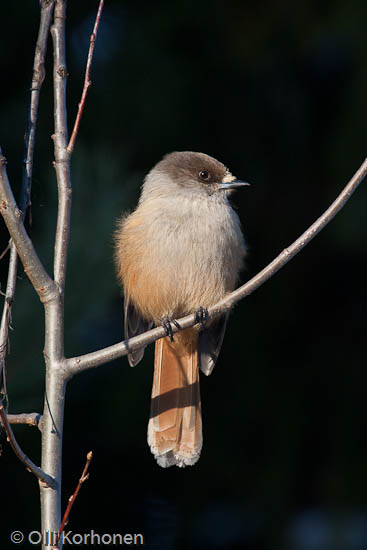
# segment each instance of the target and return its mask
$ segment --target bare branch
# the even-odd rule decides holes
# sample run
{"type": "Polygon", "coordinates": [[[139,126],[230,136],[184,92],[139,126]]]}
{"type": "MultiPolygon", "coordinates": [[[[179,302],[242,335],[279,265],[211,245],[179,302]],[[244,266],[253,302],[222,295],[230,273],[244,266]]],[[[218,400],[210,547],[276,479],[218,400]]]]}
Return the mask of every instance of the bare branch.
{"type": "Polygon", "coordinates": [[[0,404],[0,418],[5,430],[7,437],[7,439],[11,446],[14,452],[20,461],[26,466],[27,470],[33,473],[42,483],[51,488],[55,489],[57,485],[55,479],[48,475],[31,461],[20,448],[14,436],[13,432],[9,423],[2,404],[0,404]]]}
{"type": "MultiPolygon", "coordinates": [[[[31,202],[30,198],[33,168],[33,161],[38,108],[41,87],[45,76],[45,69],[44,65],[47,48],[47,42],[54,6],[54,0],[41,3],[41,9],[39,31],[35,50],[28,117],[24,149],[24,160],[21,191],[19,203],[21,212],[20,217],[23,223],[25,217],[26,211],[31,202]]],[[[0,328],[0,390],[6,395],[6,387],[5,358],[7,349],[8,333],[8,325],[11,314],[10,308],[15,296],[16,281],[18,262],[14,241],[10,240],[9,245],[11,249],[5,298],[0,328]]]]}
{"type": "Polygon", "coordinates": [[[65,393],[65,377],[62,367],[64,352],[64,296],[67,256],[70,228],[71,193],[70,170],[70,156],[66,149],[68,137],[67,132],[66,91],[67,71],[65,59],[65,36],[66,0],[55,0],[54,22],[51,28],[54,55],[53,57],[54,117],[55,130],[53,135],[55,160],[54,165],[56,173],[58,192],[58,207],[54,261],[54,279],[58,293],[53,300],[45,303],[45,335],[44,352],[46,367],[45,396],[42,423],[42,469],[57,481],[57,490],[41,487],[41,522],[43,530],[50,533],[57,533],[61,522],[61,490],[62,446],[65,393]]]}
{"type": "Polygon", "coordinates": [[[282,267],[287,263],[311,241],[335,216],[344,206],[367,174],[367,158],[361,165],[338,196],[324,213],[295,241],[281,252],[276,258],[247,283],[233,292],[227,297],[211,308],[211,313],[216,315],[226,308],[230,307],[238,301],[249,295],[270,278],[282,267]]]}
{"type": "Polygon", "coordinates": [[[81,100],[78,106],[78,110],[72,133],[67,149],[69,153],[72,153],[74,149],[75,143],[84,109],[86,98],[90,87],[92,83],[90,79],[90,74],[94,50],[95,42],[101,17],[104,4],[104,0],[100,0],[98,11],[96,17],[94,28],[90,38],[90,45],[87,60],[84,84],[82,92],[81,100]]]}
{"type": "Polygon", "coordinates": [[[0,328],[0,391],[8,407],[7,383],[6,378],[5,359],[8,346],[8,334],[11,321],[11,307],[15,291],[16,278],[12,277],[14,262],[18,261],[15,246],[11,246],[11,251],[9,264],[7,285],[6,289],[0,328]]]}
{"type": "Polygon", "coordinates": [[[7,419],[9,423],[14,425],[14,424],[18,425],[20,424],[39,427],[42,419],[42,415],[39,413],[24,413],[20,414],[7,414],[7,419]]]}
{"type": "Polygon", "coordinates": [[[3,252],[0,255],[0,260],[4,259],[3,258],[7,253],[10,249],[11,245],[11,240],[10,240],[7,245],[3,252]]]}
{"type": "MultiPolygon", "coordinates": [[[[208,309],[209,316],[213,317],[228,310],[237,302],[253,292],[276,273],[282,267],[287,263],[327,225],[346,203],[352,194],[367,174],[367,159],[366,159],[336,199],[330,206],[299,238],[286,248],[269,264],[249,281],[228,295],[219,302],[208,309]]],[[[71,376],[87,369],[99,366],[109,361],[116,359],[145,346],[166,335],[165,329],[159,327],[127,340],[100,350],[81,356],[68,359],[64,363],[71,376]]],[[[195,325],[195,315],[192,314],[177,320],[182,330],[195,325]]],[[[176,333],[179,329],[172,324],[172,332],[176,333]]]]}
{"type": "Polygon", "coordinates": [[[66,91],[66,86],[68,74],[66,65],[65,42],[66,0],[56,0],[54,23],[51,28],[51,32],[53,40],[54,54],[53,78],[54,84],[54,116],[55,132],[52,137],[54,143],[55,165],[58,189],[58,214],[55,243],[54,274],[55,281],[63,293],[65,285],[67,257],[70,229],[71,197],[70,160],[70,155],[67,150],[68,131],[67,126],[66,91]]]}
{"type": "Polygon", "coordinates": [[[63,531],[69,520],[69,516],[73,505],[77,497],[81,487],[83,483],[87,480],[89,476],[88,471],[90,463],[92,459],[93,454],[91,450],[87,455],[85,465],[81,476],[79,480],[76,488],[73,494],[69,498],[67,507],[65,512],[57,535],[57,545],[53,547],[53,550],[58,550],[58,542],[63,531]]]}
{"type": "Polygon", "coordinates": [[[11,189],[7,175],[6,168],[6,159],[3,155],[0,147],[0,212],[4,219],[5,223],[17,249],[18,254],[23,264],[26,273],[33,285],[41,300],[45,303],[49,296],[55,289],[54,283],[45,270],[37,254],[21,220],[21,213],[18,208],[11,189]]]}
{"type": "Polygon", "coordinates": [[[24,167],[22,182],[22,189],[19,204],[24,217],[27,208],[31,202],[30,197],[33,168],[33,161],[38,110],[41,87],[45,77],[45,60],[47,49],[47,42],[53,13],[54,7],[54,0],[43,1],[41,5],[41,9],[39,31],[35,50],[34,59],[30,101],[26,134],[25,136],[24,167]]]}

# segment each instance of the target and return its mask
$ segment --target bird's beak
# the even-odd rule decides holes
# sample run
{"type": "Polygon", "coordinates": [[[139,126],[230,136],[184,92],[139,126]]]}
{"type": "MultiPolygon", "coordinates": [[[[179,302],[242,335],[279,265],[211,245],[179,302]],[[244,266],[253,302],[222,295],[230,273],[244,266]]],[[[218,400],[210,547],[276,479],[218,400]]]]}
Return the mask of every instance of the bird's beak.
{"type": "Polygon", "coordinates": [[[249,186],[250,184],[241,180],[236,179],[236,177],[231,175],[227,175],[227,177],[226,175],[220,184],[219,183],[219,188],[225,190],[234,189],[246,186],[249,186]]]}

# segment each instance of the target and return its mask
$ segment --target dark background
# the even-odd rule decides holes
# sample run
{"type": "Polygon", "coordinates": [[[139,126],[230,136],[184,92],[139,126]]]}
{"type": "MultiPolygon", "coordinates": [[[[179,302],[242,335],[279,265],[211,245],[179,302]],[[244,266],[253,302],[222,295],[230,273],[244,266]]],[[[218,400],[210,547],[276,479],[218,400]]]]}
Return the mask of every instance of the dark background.
{"type": "MultiPolygon", "coordinates": [[[[152,346],[147,350],[143,364],[131,370],[125,358],[78,376],[69,383],[66,402],[64,448],[64,505],[74,488],[89,450],[94,453],[90,479],[83,487],[67,526],[75,533],[144,533],[147,548],[180,549],[360,550],[367,548],[367,477],[366,342],[366,186],[362,184],[345,208],[313,242],[273,278],[233,310],[219,361],[211,378],[201,377],[205,445],[199,462],[193,468],[164,470],[157,466],[146,443],[152,373],[152,346]]],[[[122,336],[122,302],[114,274],[112,237],[118,215],[135,206],[144,174],[166,153],[175,150],[203,151],[223,161],[238,176],[253,184],[234,197],[250,249],[242,281],[248,280],[312,223],[338,194],[366,156],[367,88],[366,1],[282,2],[219,1],[123,2],[108,0],[97,40],[92,76],[93,81],[72,161],[73,209],[66,300],[66,355],[82,354],[120,341],[122,336]]],[[[8,173],[15,192],[20,188],[23,142],[34,47],[38,29],[38,1],[21,3],[6,3],[1,15],[0,143],[8,160],[8,173]]],[[[13,315],[8,364],[9,413],[42,411],[44,382],[42,306],[21,269],[13,315]]],[[[53,166],[53,116],[50,42],[47,75],[41,95],[32,197],[33,237],[37,250],[51,273],[56,205],[56,184],[53,166]]],[[[2,548],[15,548],[8,539],[11,530],[39,530],[38,485],[14,456],[2,432],[2,455],[0,460],[2,548]]],[[[69,2],[67,23],[68,93],[69,127],[73,124],[84,76],[84,66],[98,2],[69,2]]],[[[15,433],[23,449],[36,463],[40,463],[40,435],[35,428],[15,427],[15,433]]],[[[1,284],[6,283],[7,257],[0,262],[1,284]]],[[[1,225],[1,251],[6,246],[7,234],[1,225]]]]}

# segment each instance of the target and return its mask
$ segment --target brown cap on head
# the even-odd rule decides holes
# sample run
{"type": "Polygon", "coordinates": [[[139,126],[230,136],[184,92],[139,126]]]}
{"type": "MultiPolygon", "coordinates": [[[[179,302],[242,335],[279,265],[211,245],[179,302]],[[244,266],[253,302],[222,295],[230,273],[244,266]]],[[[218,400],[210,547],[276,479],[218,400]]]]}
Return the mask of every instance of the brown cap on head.
{"type": "Polygon", "coordinates": [[[174,152],[167,155],[155,166],[154,170],[168,174],[173,181],[183,186],[191,186],[199,184],[209,185],[214,183],[218,183],[222,182],[226,175],[230,175],[228,169],[220,162],[206,154],[195,152],[186,151],[182,152],[174,152]]]}
{"type": "Polygon", "coordinates": [[[199,194],[203,197],[218,197],[222,196],[223,200],[228,192],[235,188],[249,184],[238,180],[231,173],[225,165],[212,157],[203,153],[187,151],[181,152],[173,152],[167,155],[159,162],[155,166],[146,177],[144,183],[139,203],[145,202],[150,196],[159,198],[173,194],[177,197],[186,189],[199,194]]]}
{"type": "Polygon", "coordinates": [[[224,164],[206,154],[197,152],[185,151],[181,152],[173,152],[166,155],[151,171],[155,173],[159,172],[170,177],[173,182],[185,187],[191,187],[199,185],[205,187],[210,187],[215,186],[216,190],[222,189],[226,190],[243,185],[249,185],[236,179],[224,164]]]}

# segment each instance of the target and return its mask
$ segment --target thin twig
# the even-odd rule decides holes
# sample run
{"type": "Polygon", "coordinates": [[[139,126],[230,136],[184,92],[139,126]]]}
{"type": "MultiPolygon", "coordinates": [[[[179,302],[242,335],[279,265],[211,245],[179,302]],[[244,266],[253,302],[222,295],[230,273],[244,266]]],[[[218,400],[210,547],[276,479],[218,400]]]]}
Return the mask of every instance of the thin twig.
{"type": "Polygon", "coordinates": [[[11,245],[11,238],[3,252],[0,255],[0,260],[4,259],[3,258],[7,253],[10,249],[11,245]]]}
{"type": "Polygon", "coordinates": [[[11,446],[15,454],[21,462],[25,465],[26,469],[34,474],[42,483],[51,488],[55,489],[57,485],[55,480],[32,462],[19,447],[7,418],[4,408],[2,404],[0,404],[0,418],[5,430],[7,436],[7,440],[11,446]]]}
{"type": "Polygon", "coordinates": [[[39,427],[40,424],[42,419],[42,415],[39,413],[22,413],[20,414],[7,414],[7,419],[10,425],[11,424],[15,425],[14,424],[18,425],[20,424],[39,427]]]}
{"type": "Polygon", "coordinates": [[[69,153],[73,152],[82,116],[84,109],[86,98],[90,87],[92,83],[90,79],[90,74],[96,38],[104,4],[104,0],[100,0],[93,31],[90,38],[90,43],[86,66],[85,76],[81,99],[78,106],[78,110],[73,129],[72,133],[67,149],[69,153]]]}
{"type": "Polygon", "coordinates": [[[77,497],[79,492],[82,485],[89,477],[88,469],[93,456],[92,450],[87,455],[85,465],[81,476],[74,492],[69,498],[67,507],[64,514],[60,527],[57,534],[57,542],[56,546],[53,546],[53,550],[58,550],[58,544],[61,534],[63,531],[69,520],[69,516],[73,505],[77,497]]]}
{"type": "Polygon", "coordinates": [[[24,167],[22,179],[22,188],[19,203],[20,208],[24,216],[27,209],[31,202],[30,196],[33,170],[33,162],[39,102],[41,88],[46,74],[45,67],[45,60],[47,49],[47,44],[54,8],[54,0],[51,0],[42,2],[41,7],[39,31],[35,50],[31,88],[30,101],[25,139],[24,156],[24,167]]]}
{"type": "MultiPolygon", "coordinates": [[[[41,3],[39,31],[35,49],[27,126],[25,135],[24,152],[24,159],[22,179],[22,185],[19,202],[20,208],[20,219],[24,222],[25,214],[30,203],[34,150],[40,92],[45,75],[45,60],[47,48],[47,43],[54,7],[54,0],[41,3]]],[[[14,300],[15,294],[18,261],[14,242],[11,240],[8,245],[11,249],[8,271],[7,285],[5,295],[5,299],[0,328],[0,391],[7,397],[6,383],[5,360],[7,350],[8,334],[8,324],[11,313],[10,308],[14,300]]]]}
{"type": "MultiPolygon", "coordinates": [[[[5,296],[0,328],[0,391],[2,398],[6,403],[6,408],[8,407],[9,403],[7,391],[7,386],[5,362],[6,353],[9,347],[8,333],[11,326],[11,310],[12,298],[14,295],[13,285],[15,282],[12,277],[8,277],[7,286],[5,296]]],[[[14,246],[11,251],[9,266],[9,274],[11,274],[11,269],[12,261],[14,261],[14,254],[16,257],[16,250],[14,246]]]]}
{"type": "MultiPolygon", "coordinates": [[[[240,287],[220,301],[208,309],[209,316],[213,317],[228,310],[237,302],[252,293],[276,273],[282,267],[287,263],[315,237],[331,220],[342,208],[367,174],[367,159],[366,159],[336,199],[330,206],[299,238],[286,248],[270,263],[262,270],[245,284],[240,287]]],[[[130,339],[85,355],[68,359],[64,363],[70,377],[87,369],[96,367],[144,347],[167,334],[162,327],[158,327],[130,339]]],[[[192,326],[196,323],[195,315],[192,314],[177,320],[182,330],[192,326]]],[[[179,329],[173,325],[172,332],[176,333],[179,329]]]]}
{"type": "Polygon", "coordinates": [[[2,154],[0,146],[0,212],[4,219],[5,223],[17,249],[18,254],[23,264],[25,272],[31,281],[42,302],[47,300],[49,293],[55,290],[55,284],[47,273],[38,256],[21,220],[21,214],[13,195],[6,172],[6,159],[2,154]]]}

